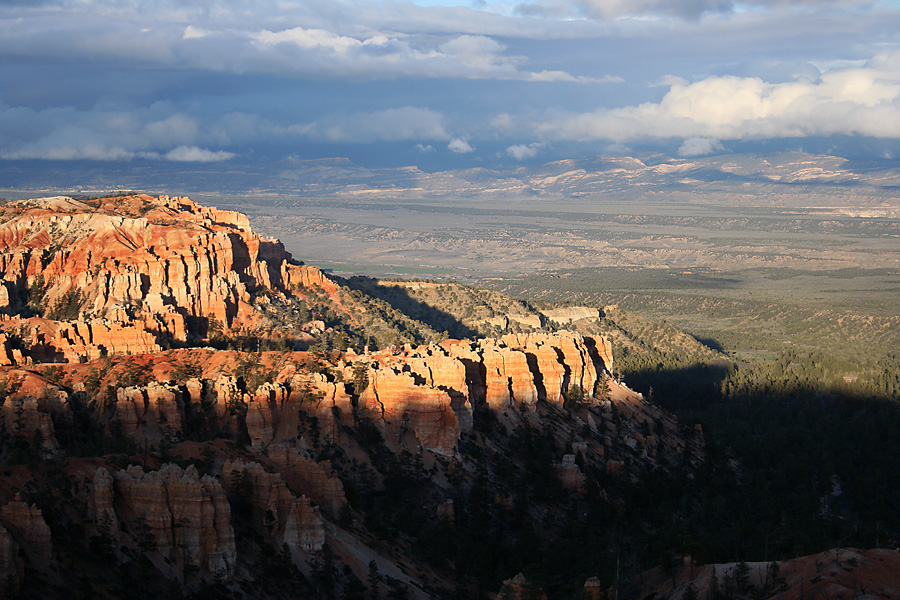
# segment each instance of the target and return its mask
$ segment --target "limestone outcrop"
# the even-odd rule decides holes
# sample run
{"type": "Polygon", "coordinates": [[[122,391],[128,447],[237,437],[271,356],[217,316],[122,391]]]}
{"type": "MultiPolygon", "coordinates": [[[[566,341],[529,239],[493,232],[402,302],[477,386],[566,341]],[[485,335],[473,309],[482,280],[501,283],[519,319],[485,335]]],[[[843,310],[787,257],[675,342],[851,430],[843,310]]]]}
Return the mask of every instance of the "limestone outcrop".
{"type": "Polygon", "coordinates": [[[0,524],[0,580],[8,591],[17,592],[20,584],[24,575],[24,562],[19,556],[19,547],[14,540],[9,532],[0,524]]]}
{"type": "Polygon", "coordinates": [[[24,548],[32,563],[50,561],[53,555],[52,546],[51,531],[44,518],[41,509],[34,505],[30,505],[17,497],[0,509],[0,519],[8,531],[21,542],[20,546],[24,548]]]}
{"type": "Polygon", "coordinates": [[[576,489],[581,488],[585,481],[585,477],[576,461],[576,455],[572,454],[564,454],[561,462],[555,465],[560,479],[565,488],[576,489]]]}
{"type": "MultiPolygon", "coordinates": [[[[153,375],[153,365],[161,361],[159,353],[119,362],[100,389],[97,414],[109,434],[121,434],[141,449],[176,443],[197,434],[197,419],[218,431],[245,432],[254,451],[285,444],[310,449],[328,437],[333,438],[343,422],[370,417],[379,427],[391,429],[397,437],[411,431],[419,448],[453,456],[461,434],[472,429],[474,412],[481,404],[501,413],[513,407],[533,408],[539,400],[559,405],[574,395],[589,400],[602,382],[607,393],[621,403],[635,394],[608,379],[609,342],[564,332],[509,335],[497,340],[449,340],[439,344],[362,354],[349,353],[311,371],[307,353],[270,353],[251,360],[234,352],[203,351],[203,360],[209,363],[203,376],[174,381],[170,370],[153,375]],[[235,370],[235,360],[249,366],[240,375],[235,370]],[[136,378],[151,381],[137,385],[126,385],[136,378]],[[311,418],[318,420],[313,430],[306,421],[311,418]]],[[[58,448],[51,412],[69,410],[67,390],[30,371],[14,369],[6,371],[6,379],[17,389],[0,409],[8,430],[41,446],[44,457],[52,457],[58,448]]],[[[652,453],[652,438],[639,440],[652,453]]],[[[93,362],[85,372],[97,371],[93,362]]],[[[75,390],[85,386],[75,382],[75,390]]]]}
{"type": "Polygon", "coordinates": [[[523,573],[520,573],[511,579],[504,581],[500,593],[496,596],[497,600],[547,600],[547,595],[539,587],[532,583],[525,577],[523,573]]]}
{"type": "Polygon", "coordinates": [[[242,502],[247,503],[252,510],[254,521],[260,530],[264,532],[277,549],[286,544],[291,551],[313,553],[321,550],[325,541],[324,522],[317,508],[304,496],[297,497],[293,495],[279,474],[267,472],[258,462],[246,463],[240,459],[224,463],[222,474],[223,484],[242,502]]]}
{"type": "Polygon", "coordinates": [[[23,357],[18,356],[8,339],[1,340],[0,362],[22,364],[26,356],[43,361],[61,360],[75,362],[112,354],[158,352],[164,345],[202,339],[213,332],[251,328],[260,318],[250,301],[257,291],[282,295],[299,286],[335,291],[336,287],[319,269],[295,264],[280,242],[254,234],[245,215],[201,206],[186,198],[139,195],[82,202],[65,197],[9,202],[0,211],[0,311],[11,317],[0,323],[6,337],[25,328],[23,357]],[[36,312],[45,318],[28,317],[36,312]]]}
{"type": "Polygon", "coordinates": [[[182,436],[184,420],[184,403],[181,391],[173,386],[150,381],[146,386],[119,387],[116,391],[115,413],[114,418],[120,424],[122,433],[132,441],[158,444],[163,440],[170,442],[179,440],[182,436]]]}
{"type": "MultiPolygon", "coordinates": [[[[98,526],[110,522],[106,516],[113,510],[118,521],[130,523],[130,531],[136,531],[136,542],[145,552],[158,553],[161,565],[173,565],[182,570],[191,565],[212,576],[222,576],[231,572],[236,560],[234,533],[231,524],[231,510],[225,491],[219,481],[207,475],[201,477],[193,466],[183,469],[173,464],[165,464],[157,471],[144,472],[138,465],[117,472],[112,476],[101,467],[95,474],[91,505],[98,526]]],[[[114,539],[121,538],[119,523],[114,518],[107,531],[114,539]]]]}
{"type": "Polygon", "coordinates": [[[2,384],[6,393],[5,401],[0,406],[0,422],[4,423],[8,433],[19,439],[24,440],[38,453],[41,459],[54,458],[57,454],[59,445],[55,432],[52,413],[62,413],[68,415],[70,411],[67,402],[68,394],[57,385],[34,372],[18,369],[14,369],[6,372],[2,384]]]}
{"type": "MultiPolygon", "coordinates": [[[[447,391],[460,422],[471,422],[470,413],[473,405],[481,401],[498,410],[506,410],[512,403],[530,405],[540,400],[561,404],[565,392],[576,387],[590,396],[603,375],[611,367],[611,351],[608,341],[584,337],[577,333],[561,332],[553,334],[537,333],[505,336],[499,340],[485,339],[474,342],[453,340],[441,344],[408,350],[384,360],[378,353],[372,356],[380,364],[388,364],[393,370],[394,376],[406,373],[416,387],[426,387],[447,391]]],[[[382,386],[385,391],[377,396],[382,406],[403,401],[404,388],[382,386]]],[[[370,371],[370,377],[379,377],[378,371],[370,371]]]]}
{"type": "Polygon", "coordinates": [[[443,390],[426,384],[418,385],[416,373],[399,371],[395,366],[372,371],[369,386],[360,398],[360,406],[369,414],[374,415],[380,422],[389,421],[411,428],[420,444],[425,448],[442,453],[453,453],[460,434],[459,424],[452,408],[449,394],[443,390]]]}
{"type": "Polygon", "coordinates": [[[559,323],[569,323],[585,319],[590,319],[595,320],[601,318],[601,312],[598,308],[579,306],[566,307],[541,311],[543,315],[550,320],[559,323]]]}
{"type": "Polygon", "coordinates": [[[269,459],[281,469],[282,477],[292,489],[301,490],[320,506],[333,515],[337,515],[341,507],[346,501],[345,493],[340,478],[333,474],[331,462],[326,460],[318,462],[306,457],[302,456],[294,450],[281,445],[271,445],[267,450],[269,459]]]}

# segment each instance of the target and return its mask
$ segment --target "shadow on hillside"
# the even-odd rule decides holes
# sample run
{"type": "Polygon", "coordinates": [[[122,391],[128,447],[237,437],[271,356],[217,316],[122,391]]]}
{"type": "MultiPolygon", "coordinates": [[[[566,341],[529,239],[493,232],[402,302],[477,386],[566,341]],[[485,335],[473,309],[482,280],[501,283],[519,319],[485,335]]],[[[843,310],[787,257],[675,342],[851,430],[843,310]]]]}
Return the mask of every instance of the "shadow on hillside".
{"type": "Polygon", "coordinates": [[[646,368],[627,372],[626,377],[629,386],[642,393],[652,401],[684,418],[691,418],[695,412],[704,412],[713,404],[721,401],[721,388],[731,369],[731,364],[724,362],[712,362],[675,369],[646,368]]]}
{"type": "Polygon", "coordinates": [[[384,301],[407,316],[425,323],[438,332],[447,332],[450,337],[461,339],[478,337],[479,333],[461,322],[453,315],[419,300],[410,295],[408,290],[402,286],[381,284],[377,279],[361,276],[355,276],[349,279],[344,280],[344,284],[348,287],[384,301]]]}
{"type": "MultiPolygon", "coordinates": [[[[705,505],[701,513],[706,525],[698,536],[706,554],[722,556],[788,557],[817,552],[824,548],[845,546],[868,547],[900,545],[900,506],[894,501],[900,492],[900,408],[896,394],[812,377],[776,376],[779,366],[738,366],[723,363],[668,369],[643,368],[625,372],[628,385],[650,397],[654,403],[675,413],[683,424],[701,423],[709,454],[734,463],[738,477],[726,488],[716,488],[708,494],[722,496],[721,506],[705,505]],[[730,527],[738,529],[729,536],[718,535],[730,527]]],[[[713,473],[701,473],[698,482],[720,486],[713,473]]]]}
{"type": "Polygon", "coordinates": [[[707,338],[696,337],[697,341],[711,349],[721,353],[727,352],[720,342],[713,338],[705,337],[707,338]]]}

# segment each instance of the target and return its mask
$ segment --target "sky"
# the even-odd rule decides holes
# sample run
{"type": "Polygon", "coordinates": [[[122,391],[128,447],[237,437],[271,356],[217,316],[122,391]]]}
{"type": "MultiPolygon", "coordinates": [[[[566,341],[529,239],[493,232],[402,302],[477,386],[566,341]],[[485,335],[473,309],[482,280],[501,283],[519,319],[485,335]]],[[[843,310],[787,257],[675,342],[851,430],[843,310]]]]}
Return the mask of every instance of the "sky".
{"type": "Polygon", "coordinates": [[[900,3],[893,1],[835,0],[407,0],[195,0],[0,0],[0,172],[34,161],[60,168],[90,163],[118,168],[133,163],[203,165],[348,157],[356,163],[440,169],[484,165],[516,165],[583,156],[658,153],[684,158],[762,149],[854,154],[890,163],[900,157],[900,3]]]}

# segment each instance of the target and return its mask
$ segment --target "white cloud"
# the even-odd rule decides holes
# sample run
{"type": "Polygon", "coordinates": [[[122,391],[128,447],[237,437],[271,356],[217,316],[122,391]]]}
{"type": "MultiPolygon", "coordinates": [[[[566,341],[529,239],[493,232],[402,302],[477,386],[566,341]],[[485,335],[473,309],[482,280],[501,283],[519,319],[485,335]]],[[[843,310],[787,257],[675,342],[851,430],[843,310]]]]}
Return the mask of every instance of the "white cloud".
{"type": "Polygon", "coordinates": [[[535,0],[521,4],[517,7],[519,12],[524,14],[548,16],[568,16],[579,15],[599,19],[617,19],[625,17],[637,17],[641,18],[656,17],[674,17],[684,19],[698,19],[705,14],[723,14],[738,10],[761,7],[789,8],[794,7],[804,8],[819,5],[838,5],[849,6],[870,4],[869,0],[777,0],[535,0]]]}
{"type": "Polygon", "coordinates": [[[206,37],[210,32],[198,27],[196,27],[189,25],[185,27],[182,39],[186,40],[206,37]]]}
{"type": "Polygon", "coordinates": [[[452,153],[459,154],[470,153],[476,149],[465,140],[460,138],[454,138],[449,142],[447,147],[452,153]]]}
{"type": "MultiPolygon", "coordinates": [[[[395,6],[385,7],[388,15],[398,12],[391,19],[366,5],[337,3],[331,11],[291,2],[255,6],[253,10],[239,10],[227,2],[211,0],[208,8],[175,8],[170,2],[149,0],[131,11],[113,2],[73,3],[29,10],[25,19],[17,16],[22,9],[0,7],[0,55],[31,59],[61,56],[87,64],[94,62],[128,68],[151,66],[244,74],[271,74],[294,77],[394,79],[399,77],[543,81],[546,75],[534,74],[527,67],[528,57],[508,55],[506,47],[495,38],[512,30],[496,19],[486,33],[470,33],[464,14],[473,17],[478,11],[422,10],[420,6],[406,12],[418,16],[418,22],[395,6]],[[460,16],[453,26],[435,27],[435,16],[441,12],[460,16]]],[[[577,82],[594,83],[593,78],[584,78],[559,71],[557,76],[577,82]]]]}
{"type": "Polygon", "coordinates": [[[180,146],[163,155],[166,160],[180,162],[203,162],[203,163],[224,161],[236,157],[234,153],[222,151],[212,151],[194,146],[180,146]]]}
{"type": "Polygon", "coordinates": [[[690,82],[684,78],[669,74],[662,77],[659,81],[650,85],[653,87],[661,86],[662,87],[670,87],[678,85],[686,85],[690,82]]]}
{"type": "Polygon", "coordinates": [[[265,46],[269,46],[284,43],[291,43],[305,49],[322,48],[341,54],[346,54],[351,50],[362,46],[364,42],[352,37],[338,35],[332,32],[319,29],[305,29],[300,27],[274,32],[266,30],[251,35],[255,40],[265,46]]]}
{"type": "Polygon", "coordinates": [[[546,147],[546,142],[533,142],[535,143],[525,144],[513,145],[506,148],[507,155],[518,161],[521,161],[528,158],[534,158],[542,148],[546,147]]]}
{"type": "Polygon", "coordinates": [[[215,142],[215,136],[204,128],[194,119],[179,112],[172,112],[173,108],[165,103],[156,103],[152,106],[125,111],[100,106],[85,110],[77,110],[71,107],[51,108],[38,111],[27,108],[10,107],[0,104],[0,131],[4,132],[0,157],[7,159],[90,160],[113,161],[140,158],[206,162],[231,158],[236,155],[229,152],[216,152],[200,149],[196,144],[202,142],[215,142]]]}
{"type": "Polygon", "coordinates": [[[701,156],[724,150],[724,148],[719,141],[711,138],[699,137],[693,137],[684,141],[677,151],[679,155],[685,157],[701,156]]]}
{"type": "Polygon", "coordinates": [[[142,134],[147,137],[149,143],[157,147],[163,147],[178,144],[187,144],[197,139],[199,133],[199,126],[196,120],[181,113],[176,113],[165,118],[148,123],[142,127],[142,134]]]}
{"type": "Polygon", "coordinates": [[[900,53],[871,55],[898,45],[900,7],[894,2],[843,0],[534,0],[529,19],[514,14],[513,3],[448,7],[379,0],[259,0],[251,6],[230,0],[179,3],[168,0],[51,0],[47,2],[0,2],[0,156],[7,158],[90,158],[108,160],[186,156],[210,159],[232,153],[284,155],[295,142],[363,143],[404,142],[406,146],[465,152],[495,144],[501,155],[523,160],[536,149],[518,140],[603,140],[592,148],[656,138],[684,141],[683,152],[699,152],[708,140],[841,135],[900,137],[897,88],[900,75],[900,53]],[[595,85],[620,82],[627,72],[628,85],[595,85]]]}
{"type": "Polygon", "coordinates": [[[426,154],[433,153],[435,150],[432,145],[424,145],[420,143],[415,145],[415,149],[422,154],[426,154]]]}
{"type": "Polygon", "coordinates": [[[819,81],[804,79],[782,83],[768,83],[758,78],[730,76],[712,76],[690,84],[674,81],[661,101],[546,119],[535,128],[539,134],[550,139],[587,140],[603,139],[622,142],[641,138],[710,138],[720,140],[747,138],[777,138],[840,135],[857,135],[877,137],[900,137],[900,70],[887,71],[867,68],[837,69],[823,73],[819,81]]]}
{"type": "Polygon", "coordinates": [[[466,62],[472,64],[495,63],[498,55],[506,49],[504,45],[488,37],[481,35],[462,35],[439,46],[440,51],[446,55],[460,57],[466,62]]]}
{"type": "Polygon", "coordinates": [[[502,134],[508,134],[514,131],[515,127],[515,121],[512,115],[506,112],[497,115],[489,120],[489,126],[493,129],[502,134]]]}
{"type": "Polygon", "coordinates": [[[585,83],[620,83],[625,81],[622,77],[609,75],[598,78],[581,76],[574,76],[564,71],[551,71],[545,70],[540,72],[530,74],[529,80],[540,82],[562,82],[585,83]]]}

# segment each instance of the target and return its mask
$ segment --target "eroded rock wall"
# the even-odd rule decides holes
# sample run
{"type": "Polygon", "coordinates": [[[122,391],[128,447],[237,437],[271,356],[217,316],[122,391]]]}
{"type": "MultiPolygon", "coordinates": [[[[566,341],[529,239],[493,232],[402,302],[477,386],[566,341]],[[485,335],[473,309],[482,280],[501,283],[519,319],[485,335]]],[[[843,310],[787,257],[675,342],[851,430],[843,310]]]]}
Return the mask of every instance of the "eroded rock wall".
{"type": "MultiPolygon", "coordinates": [[[[280,242],[253,234],[245,215],[200,206],[186,198],[138,196],[105,199],[89,204],[63,197],[11,202],[0,209],[0,311],[13,318],[6,333],[24,328],[24,342],[38,360],[75,362],[108,355],[157,352],[165,344],[203,338],[213,329],[247,329],[260,320],[250,303],[254,292],[284,293],[299,286],[316,286],[332,292],[336,287],[316,268],[294,264],[280,242]],[[45,313],[46,319],[27,316],[36,311],[45,313]]],[[[3,341],[0,362],[24,364],[9,343],[3,341]]]]}
{"type": "Polygon", "coordinates": [[[224,485],[243,502],[249,503],[252,508],[254,519],[261,531],[267,535],[275,548],[280,548],[286,544],[291,551],[310,553],[320,551],[325,541],[324,522],[317,508],[313,506],[306,496],[294,496],[278,473],[267,472],[258,462],[246,463],[240,459],[227,462],[223,465],[222,478],[224,485]]]}
{"type": "Polygon", "coordinates": [[[182,569],[189,565],[199,568],[202,573],[218,576],[229,574],[236,562],[236,553],[230,506],[221,482],[209,476],[200,477],[194,466],[184,469],[173,464],[166,464],[156,471],[145,472],[137,465],[111,475],[102,467],[95,473],[91,504],[97,527],[106,527],[106,531],[116,542],[121,541],[121,528],[118,522],[128,522],[130,530],[136,532],[136,542],[144,552],[158,552],[165,564],[172,564],[182,569]],[[116,516],[110,521],[111,512],[116,516]]]}

